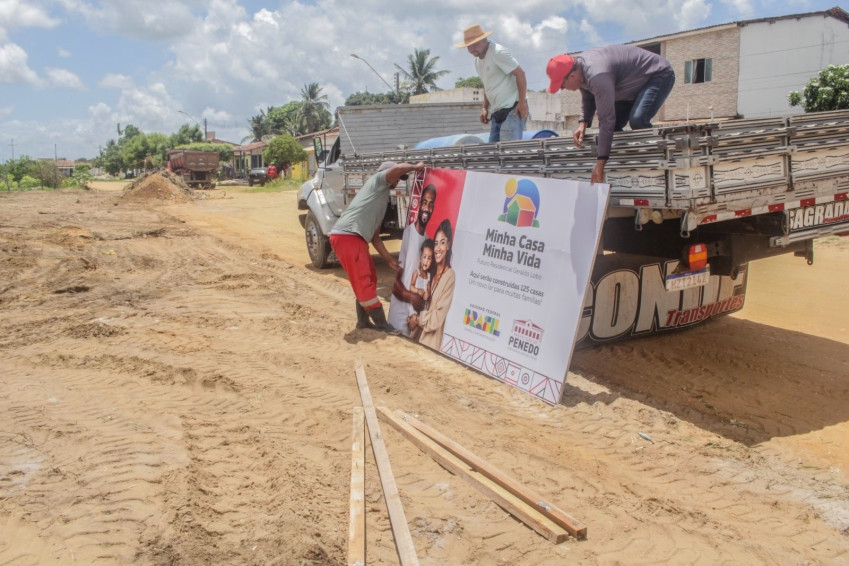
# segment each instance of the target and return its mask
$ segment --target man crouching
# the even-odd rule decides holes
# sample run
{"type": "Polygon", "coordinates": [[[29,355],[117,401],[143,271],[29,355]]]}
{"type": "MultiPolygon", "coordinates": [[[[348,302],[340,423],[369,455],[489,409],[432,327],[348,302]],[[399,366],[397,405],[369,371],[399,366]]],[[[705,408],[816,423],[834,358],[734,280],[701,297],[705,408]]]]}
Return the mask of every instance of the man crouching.
{"type": "Polygon", "coordinates": [[[377,295],[377,276],[375,266],[369,250],[370,241],[381,257],[397,272],[400,268],[399,263],[391,256],[380,238],[380,230],[390,198],[390,191],[411,172],[421,172],[425,166],[422,161],[414,165],[406,163],[385,162],[380,165],[377,173],[371,177],[358,192],[336,223],[329,236],[330,243],[348,277],[356,297],[357,328],[374,328],[381,331],[396,334],[396,330],[388,324],[380,301],[377,295]]]}

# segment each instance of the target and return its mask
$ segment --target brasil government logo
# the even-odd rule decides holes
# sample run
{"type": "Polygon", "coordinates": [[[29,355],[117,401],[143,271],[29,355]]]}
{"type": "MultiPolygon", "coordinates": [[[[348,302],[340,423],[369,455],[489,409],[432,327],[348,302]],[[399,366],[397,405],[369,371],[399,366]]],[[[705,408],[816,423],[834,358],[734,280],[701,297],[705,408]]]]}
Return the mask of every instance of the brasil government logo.
{"type": "Polygon", "coordinates": [[[534,182],[528,179],[517,180],[510,177],[505,186],[505,199],[502,213],[497,220],[519,227],[539,227],[538,215],[540,207],[540,197],[538,188],[534,182]]]}

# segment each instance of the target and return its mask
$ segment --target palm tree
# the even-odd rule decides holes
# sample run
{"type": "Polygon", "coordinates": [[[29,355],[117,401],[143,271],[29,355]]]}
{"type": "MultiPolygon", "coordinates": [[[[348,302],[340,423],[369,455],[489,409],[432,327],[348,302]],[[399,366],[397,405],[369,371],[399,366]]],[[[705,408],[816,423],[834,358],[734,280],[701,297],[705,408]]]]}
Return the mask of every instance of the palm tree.
{"type": "Polygon", "coordinates": [[[328,110],[329,105],[327,95],[322,94],[322,89],[317,83],[313,83],[305,84],[300,93],[302,98],[299,116],[300,130],[300,134],[315,132],[330,126],[331,118],[330,114],[328,110]]]}
{"type": "Polygon", "coordinates": [[[248,140],[259,141],[266,135],[270,133],[269,128],[269,123],[265,111],[261,109],[259,114],[251,117],[248,121],[250,128],[250,135],[243,138],[242,143],[248,140]]]}
{"type": "Polygon", "coordinates": [[[406,80],[411,94],[413,95],[426,93],[430,90],[440,90],[436,85],[436,80],[450,72],[446,70],[436,71],[434,68],[439,58],[438,56],[430,57],[430,49],[415,49],[413,55],[408,55],[407,60],[409,66],[407,70],[396,64],[395,67],[402,73],[406,80]]]}

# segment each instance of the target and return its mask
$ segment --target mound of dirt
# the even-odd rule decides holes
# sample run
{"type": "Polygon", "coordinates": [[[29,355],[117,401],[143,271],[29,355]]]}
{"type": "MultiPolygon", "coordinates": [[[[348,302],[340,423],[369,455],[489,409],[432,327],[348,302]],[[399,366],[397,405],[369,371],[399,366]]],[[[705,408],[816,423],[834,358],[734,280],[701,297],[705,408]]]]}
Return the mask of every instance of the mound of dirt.
{"type": "Polygon", "coordinates": [[[143,176],[125,188],[118,200],[120,202],[148,202],[152,201],[185,202],[192,200],[191,190],[187,188],[180,178],[166,171],[154,171],[143,176]]]}

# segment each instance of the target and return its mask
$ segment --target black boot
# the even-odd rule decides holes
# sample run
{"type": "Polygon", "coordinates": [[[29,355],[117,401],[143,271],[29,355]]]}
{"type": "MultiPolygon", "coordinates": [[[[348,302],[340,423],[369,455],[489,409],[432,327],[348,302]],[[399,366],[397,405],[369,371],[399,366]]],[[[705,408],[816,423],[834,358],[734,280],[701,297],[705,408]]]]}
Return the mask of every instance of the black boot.
{"type": "Polygon", "coordinates": [[[394,335],[398,335],[402,334],[387,322],[382,307],[377,308],[366,311],[374,323],[374,328],[379,331],[394,335]]]}
{"type": "Polygon", "coordinates": [[[360,303],[356,302],[357,321],[356,328],[359,329],[370,328],[374,328],[374,325],[370,321],[368,313],[360,303]]]}

